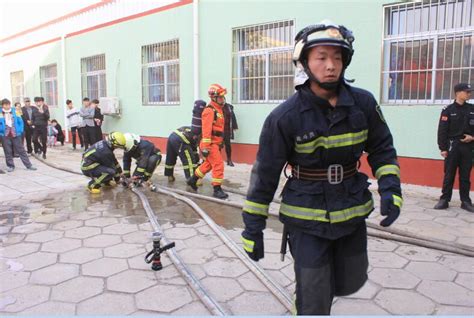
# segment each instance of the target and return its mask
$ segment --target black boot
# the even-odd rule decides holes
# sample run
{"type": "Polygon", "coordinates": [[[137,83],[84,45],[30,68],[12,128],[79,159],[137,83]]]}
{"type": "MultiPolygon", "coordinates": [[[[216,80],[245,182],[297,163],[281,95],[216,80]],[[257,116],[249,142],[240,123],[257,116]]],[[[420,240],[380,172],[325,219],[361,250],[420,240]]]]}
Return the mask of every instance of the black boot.
{"type": "Polygon", "coordinates": [[[233,160],[228,160],[227,163],[227,165],[233,167],[234,165],[235,164],[231,161],[233,160]]]}
{"type": "Polygon", "coordinates": [[[197,191],[198,188],[196,182],[197,184],[198,177],[194,175],[187,180],[187,184],[194,190],[197,191]]]}
{"type": "Polygon", "coordinates": [[[434,209],[440,210],[447,209],[449,206],[449,202],[445,199],[440,199],[436,205],[435,204],[434,209]]]}
{"type": "Polygon", "coordinates": [[[216,185],[218,186],[214,186],[214,191],[213,196],[220,199],[224,199],[228,198],[228,194],[223,191],[220,185],[216,185]]]}
{"type": "Polygon", "coordinates": [[[470,202],[464,201],[463,203],[462,201],[461,208],[469,212],[474,213],[474,207],[470,202]]]}

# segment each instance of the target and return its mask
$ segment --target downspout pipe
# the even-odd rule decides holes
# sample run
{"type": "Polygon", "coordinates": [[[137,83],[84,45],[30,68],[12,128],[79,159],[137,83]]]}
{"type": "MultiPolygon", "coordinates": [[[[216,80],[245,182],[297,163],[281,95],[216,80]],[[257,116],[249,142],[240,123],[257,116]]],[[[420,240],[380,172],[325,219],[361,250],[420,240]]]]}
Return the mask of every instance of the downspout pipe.
{"type": "Polygon", "coordinates": [[[199,91],[200,87],[199,78],[200,78],[199,73],[199,9],[199,0],[194,0],[193,3],[193,85],[193,94],[194,98],[193,102],[199,98],[199,91]]]}
{"type": "Polygon", "coordinates": [[[59,107],[63,107],[64,126],[65,130],[65,141],[69,143],[69,135],[67,125],[67,115],[65,103],[67,99],[67,95],[66,74],[66,55],[65,40],[65,36],[64,33],[61,37],[61,60],[62,68],[61,66],[62,72],[62,101],[59,107]]]}

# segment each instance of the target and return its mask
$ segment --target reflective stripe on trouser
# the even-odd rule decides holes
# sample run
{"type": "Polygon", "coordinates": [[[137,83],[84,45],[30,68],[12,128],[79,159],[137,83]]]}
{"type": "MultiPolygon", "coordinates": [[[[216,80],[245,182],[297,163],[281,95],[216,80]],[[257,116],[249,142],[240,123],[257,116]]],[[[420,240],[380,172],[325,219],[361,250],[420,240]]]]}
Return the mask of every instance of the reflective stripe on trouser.
{"type": "Polygon", "coordinates": [[[115,169],[108,167],[99,165],[95,168],[90,170],[82,170],[83,174],[91,178],[91,181],[89,182],[89,186],[96,188],[100,188],[103,184],[107,183],[112,180],[115,174],[115,169]]]}
{"type": "Polygon", "coordinates": [[[296,295],[295,304],[297,315],[329,315],[334,296],[344,296],[354,293],[362,287],[367,279],[368,260],[367,251],[367,235],[365,221],[360,226],[352,233],[335,240],[329,240],[299,231],[289,230],[289,236],[290,250],[295,262],[296,295]]]}
{"type": "Polygon", "coordinates": [[[196,167],[199,158],[195,158],[193,154],[193,149],[191,146],[184,143],[182,141],[177,135],[173,133],[169,137],[167,145],[167,151],[165,165],[165,176],[173,176],[174,172],[174,167],[177,161],[178,155],[182,163],[184,172],[186,179],[192,176],[196,167]]]}
{"type": "Polygon", "coordinates": [[[212,169],[212,179],[211,183],[213,186],[217,185],[221,185],[224,178],[224,164],[219,145],[217,144],[211,144],[210,149],[209,155],[205,160],[203,164],[198,167],[195,172],[195,175],[202,178],[212,169]]]}

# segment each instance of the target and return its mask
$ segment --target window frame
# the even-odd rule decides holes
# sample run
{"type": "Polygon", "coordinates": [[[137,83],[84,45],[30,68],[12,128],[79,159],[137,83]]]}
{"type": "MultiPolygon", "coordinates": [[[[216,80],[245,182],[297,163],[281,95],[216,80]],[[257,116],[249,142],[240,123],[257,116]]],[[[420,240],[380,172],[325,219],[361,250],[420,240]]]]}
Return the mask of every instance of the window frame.
{"type": "Polygon", "coordinates": [[[57,69],[57,63],[51,63],[51,64],[40,66],[40,88],[41,96],[45,97],[45,102],[48,106],[53,107],[58,107],[59,103],[59,97],[57,69]],[[46,85],[45,87],[46,82],[52,82],[53,84],[53,98],[56,102],[56,104],[50,102],[48,93],[44,90],[46,90],[46,85]],[[53,77],[49,77],[45,78],[43,74],[43,70],[45,70],[50,67],[54,67],[52,66],[56,67],[56,75],[53,77]]]}
{"type": "Polygon", "coordinates": [[[90,56],[81,58],[81,90],[82,98],[88,97],[90,100],[95,99],[95,97],[89,93],[92,91],[88,84],[88,77],[97,77],[97,99],[100,99],[101,97],[108,97],[107,92],[107,76],[106,57],[105,53],[90,56]],[[92,63],[94,59],[100,59],[103,58],[103,69],[96,70],[92,71],[87,71],[87,63],[92,63]],[[102,87],[101,80],[102,74],[104,77],[104,87],[102,87]],[[101,94],[103,91],[103,96],[101,94]]]}
{"type": "MultiPolygon", "coordinates": [[[[388,106],[409,105],[444,105],[451,102],[454,96],[453,87],[459,80],[453,79],[454,73],[458,72],[461,79],[463,70],[469,70],[467,83],[473,77],[474,71],[474,10],[463,12],[465,7],[469,8],[469,3],[474,6],[474,0],[454,0],[440,3],[444,5],[453,3],[452,14],[448,22],[449,15],[446,9],[439,9],[440,2],[434,0],[427,3],[415,1],[404,3],[398,3],[383,6],[383,24],[381,66],[380,81],[381,79],[380,96],[381,103],[388,106]],[[423,73],[425,77],[425,87],[429,87],[430,96],[427,96],[429,90],[425,89],[425,99],[413,99],[396,98],[390,99],[390,90],[389,79],[391,74],[418,74],[417,90],[419,91],[421,82],[419,80],[423,73]],[[452,57],[455,56],[457,41],[463,42],[471,37],[470,52],[468,60],[468,66],[463,66],[463,51],[466,44],[461,44],[460,66],[442,67],[438,65],[438,48],[440,41],[452,39],[452,57]],[[426,62],[426,69],[406,69],[406,44],[420,41],[419,56],[421,62],[421,41],[431,42],[426,62]],[[391,58],[391,44],[403,44],[404,48],[403,57],[403,70],[390,70],[391,58]],[[413,21],[417,21],[415,9],[419,9],[421,17],[425,8],[428,12],[428,20],[425,24],[413,25],[413,28],[420,27],[418,31],[407,33],[408,10],[413,10],[413,21]],[[436,96],[437,88],[437,77],[439,72],[451,72],[450,89],[450,98],[444,98],[445,81],[442,76],[440,99],[436,96]],[[390,16],[394,7],[398,8],[398,20],[392,24],[390,16]],[[457,10],[453,10],[458,3],[463,3],[461,11],[462,15],[458,21],[457,10]],[[400,17],[402,10],[404,13],[404,26],[401,27],[400,17]],[[397,29],[403,28],[403,32],[393,33],[394,23],[397,29]],[[434,7],[435,17],[430,15],[434,7]],[[438,25],[441,21],[443,25],[440,30],[438,25]],[[449,21],[451,27],[445,28],[449,21]],[[443,11],[444,18],[439,12],[443,11]],[[422,27],[428,28],[423,32],[422,27]]],[[[399,63],[400,56],[397,50],[396,63],[399,63]]],[[[443,53],[446,58],[446,44],[443,53]]],[[[402,89],[405,84],[403,78],[402,83],[402,89]]],[[[412,87],[410,82],[410,96],[412,87]]],[[[411,59],[413,63],[413,54],[411,59]]]]}
{"type": "Polygon", "coordinates": [[[141,46],[142,61],[141,66],[142,72],[141,76],[142,96],[142,106],[156,106],[179,105],[181,102],[181,87],[180,83],[181,79],[180,73],[181,69],[180,62],[180,42],[178,38],[168,40],[141,46]],[[176,45],[175,52],[178,54],[172,59],[148,62],[150,61],[144,61],[145,50],[149,50],[155,47],[160,47],[161,44],[164,48],[167,45],[173,46],[176,45]],[[149,69],[163,67],[163,83],[150,85],[148,75],[149,69]],[[163,86],[164,90],[163,101],[150,101],[150,86],[163,86]],[[177,82],[169,82],[169,76],[168,72],[171,66],[177,66],[176,74],[177,82]],[[177,86],[177,100],[169,100],[171,94],[170,87],[177,86]]]}
{"type": "MultiPolygon", "coordinates": [[[[294,78],[294,67],[291,58],[293,52],[295,31],[295,19],[288,19],[247,26],[237,27],[232,29],[232,41],[233,45],[232,52],[232,102],[236,104],[271,104],[280,103],[287,99],[291,94],[284,99],[271,99],[270,82],[271,78],[283,78],[288,77],[294,92],[293,82],[294,78]],[[245,50],[239,50],[239,48],[234,44],[239,41],[237,33],[253,28],[256,31],[270,25],[277,25],[280,23],[288,23],[288,25],[291,29],[289,35],[290,45],[284,46],[276,46],[265,48],[261,48],[245,50]],[[270,75],[270,55],[276,53],[286,53],[290,53],[291,73],[286,76],[282,75],[278,76],[274,76],[270,75]],[[264,76],[242,77],[242,59],[251,56],[265,56],[264,76]],[[250,80],[250,79],[257,80],[262,78],[264,79],[264,99],[242,99],[241,94],[242,86],[241,81],[250,80]]],[[[281,41],[283,40],[275,38],[276,41],[281,41]]],[[[249,93],[249,95],[254,95],[256,94],[249,93]]],[[[283,35],[281,31],[280,35],[283,35]]]]}
{"type": "Polygon", "coordinates": [[[23,100],[25,96],[24,70],[19,70],[18,71],[10,72],[10,82],[11,90],[12,104],[16,103],[17,102],[23,103],[23,100]],[[16,84],[14,88],[13,77],[14,74],[21,74],[21,77],[22,81],[17,83],[16,84]],[[20,95],[16,95],[15,89],[19,89],[20,93],[20,95]]]}

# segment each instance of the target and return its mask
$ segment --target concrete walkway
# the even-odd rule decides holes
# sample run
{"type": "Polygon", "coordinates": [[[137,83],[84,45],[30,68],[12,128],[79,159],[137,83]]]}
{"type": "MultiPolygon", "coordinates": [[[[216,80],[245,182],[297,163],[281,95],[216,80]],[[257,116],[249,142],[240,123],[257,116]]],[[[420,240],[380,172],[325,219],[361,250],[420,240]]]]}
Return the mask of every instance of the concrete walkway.
{"type": "MultiPolygon", "coordinates": [[[[138,314],[209,315],[208,311],[190,289],[166,256],[163,257],[164,270],[154,273],[143,260],[145,252],[151,249],[150,236],[151,228],[139,201],[131,192],[119,187],[106,190],[99,196],[92,196],[85,190],[86,178],[53,169],[35,160],[38,171],[28,171],[18,162],[15,172],[0,176],[0,314],[64,314],[113,314],[117,315],[138,314]]],[[[474,314],[474,262],[471,258],[386,240],[369,238],[370,271],[368,283],[357,293],[349,297],[336,299],[332,314],[368,315],[373,314],[474,314]]],[[[169,198],[147,193],[150,203],[158,215],[168,237],[177,243],[176,249],[206,287],[223,305],[228,312],[235,315],[258,314],[276,315],[287,314],[286,309],[269,295],[265,287],[254,278],[248,270],[240,265],[235,257],[197,216],[187,207],[169,198]]],[[[474,216],[457,208],[441,211],[432,210],[439,190],[406,185],[404,195],[406,204],[396,228],[473,246],[474,216]]],[[[265,231],[266,257],[260,262],[267,272],[291,293],[295,290],[291,256],[283,264],[279,259],[280,234],[269,229],[265,231]]],[[[62,166],[78,170],[81,154],[61,147],[49,151],[48,160],[62,166]]],[[[250,165],[237,165],[226,169],[227,186],[243,190],[247,186],[250,165]]],[[[228,234],[238,243],[241,226],[227,228],[228,234]]],[[[229,219],[238,217],[239,211],[230,211],[229,219]]],[[[379,219],[377,210],[371,219],[375,222],[379,219]]],[[[206,180],[201,191],[205,192],[209,186],[206,180]]],[[[162,175],[162,164],[155,175],[162,175]]],[[[177,177],[182,177],[178,168],[177,177]]],[[[163,177],[157,177],[164,184],[163,177]]]]}

